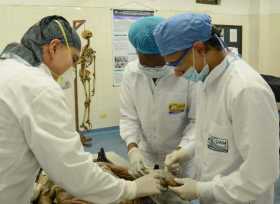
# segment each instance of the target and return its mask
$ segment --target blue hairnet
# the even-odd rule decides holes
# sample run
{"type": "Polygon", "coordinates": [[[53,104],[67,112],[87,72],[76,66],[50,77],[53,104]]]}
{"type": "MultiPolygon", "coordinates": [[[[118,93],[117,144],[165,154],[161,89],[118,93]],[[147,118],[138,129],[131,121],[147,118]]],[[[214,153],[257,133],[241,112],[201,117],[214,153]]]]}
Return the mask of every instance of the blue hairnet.
{"type": "Polygon", "coordinates": [[[162,22],[164,18],[157,16],[152,16],[148,17],[145,17],[138,20],[132,24],[129,30],[128,36],[131,43],[135,48],[137,51],[143,54],[160,54],[159,49],[154,39],[153,32],[157,25],[162,22]]]}
{"type": "Polygon", "coordinates": [[[157,26],[153,33],[155,38],[155,40],[158,46],[162,56],[164,56],[180,51],[187,49],[192,47],[194,42],[198,41],[202,41],[204,42],[208,40],[211,36],[211,31],[212,27],[211,22],[211,18],[207,14],[189,13],[183,13],[185,14],[180,14],[172,17],[161,23],[157,26]]]}
{"type": "Polygon", "coordinates": [[[33,66],[37,66],[41,64],[43,59],[42,58],[43,53],[42,52],[42,46],[49,43],[54,39],[58,39],[64,44],[66,44],[63,34],[59,26],[55,21],[56,20],[60,22],[65,32],[67,40],[69,45],[76,48],[80,50],[81,48],[81,42],[79,37],[75,30],[71,27],[68,21],[64,17],[53,15],[55,16],[47,16],[42,19],[37,23],[28,29],[28,30],[21,39],[21,43],[14,43],[8,44],[0,55],[0,58],[9,58],[15,55],[21,58],[33,66]]]}

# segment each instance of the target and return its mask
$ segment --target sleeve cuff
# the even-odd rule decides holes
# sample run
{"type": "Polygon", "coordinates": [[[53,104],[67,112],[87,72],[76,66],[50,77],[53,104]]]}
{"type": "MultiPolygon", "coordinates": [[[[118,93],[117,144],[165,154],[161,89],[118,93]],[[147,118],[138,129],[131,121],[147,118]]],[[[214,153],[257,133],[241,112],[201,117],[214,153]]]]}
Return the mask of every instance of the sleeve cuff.
{"type": "Polygon", "coordinates": [[[136,198],[136,194],[137,188],[136,183],[133,181],[124,181],[125,183],[125,187],[123,195],[122,194],[120,202],[121,201],[132,200],[136,198]]]}
{"type": "Polygon", "coordinates": [[[138,144],[138,140],[137,137],[134,137],[132,136],[125,139],[125,141],[127,146],[132,143],[138,144]]]}
{"type": "Polygon", "coordinates": [[[209,181],[211,182],[197,182],[197,189],[199,196],[199,198],[203,201],[208,202],[206,203],[213,201],[215,201],[215,198],[213,192],[213,182],[209,181]]]}

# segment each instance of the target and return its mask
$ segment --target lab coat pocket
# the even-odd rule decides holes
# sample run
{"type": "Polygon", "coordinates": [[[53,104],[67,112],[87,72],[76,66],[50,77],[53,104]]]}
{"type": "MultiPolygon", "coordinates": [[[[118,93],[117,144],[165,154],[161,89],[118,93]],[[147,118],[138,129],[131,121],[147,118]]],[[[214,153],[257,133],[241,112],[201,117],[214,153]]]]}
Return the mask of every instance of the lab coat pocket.
{"type": "Polygon", "coordinates": [[[232,128],[228,126],[223,126],[216,123],[212,122],[209,128],[209,132],[207,133],[206,150],[205,154],[207,166],[208,168],[217,170],[217,172],[223,172],[223,167],[230,165],[232,156],[235,152],[235,146],[233,141],[233,137],[232,128]],[[221,164],[223,165],[218,165],[221,164]]]}

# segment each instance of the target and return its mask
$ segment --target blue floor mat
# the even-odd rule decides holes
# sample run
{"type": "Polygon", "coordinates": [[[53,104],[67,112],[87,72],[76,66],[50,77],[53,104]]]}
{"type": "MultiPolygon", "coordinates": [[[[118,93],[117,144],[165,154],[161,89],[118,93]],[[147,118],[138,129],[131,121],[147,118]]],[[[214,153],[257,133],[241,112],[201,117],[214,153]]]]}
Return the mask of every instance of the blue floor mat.
{"type": "Polygon", "coordinates": [[[112,151],[118,154],[124,158],[127,159],[127,148],[125,143],[121,138],[119,132],[119,128],[117,127],[113,127],[109,128],[106,128],[94,130],[85,133],[83,134],[92,138],[92,146],[90,147],[85,147],[85,151],[87,151],[93,153],[97,153],[100,149],[102,147],[107,151],[112,151]]]}

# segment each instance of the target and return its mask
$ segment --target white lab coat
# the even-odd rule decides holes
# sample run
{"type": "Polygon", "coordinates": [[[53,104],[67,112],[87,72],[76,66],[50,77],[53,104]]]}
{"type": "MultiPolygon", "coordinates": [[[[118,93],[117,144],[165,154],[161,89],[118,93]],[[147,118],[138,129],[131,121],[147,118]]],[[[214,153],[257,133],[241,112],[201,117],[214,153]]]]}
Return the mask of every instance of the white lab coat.
{"type": "Polygon", "coordinates": [[[45,65],[38,68],[27,66],[12,59],[0,61],[0,129],[0,203],[15,204],[28,204],[32,194],[33,184],[40,165],[52,180],[73,195],[92,202],[101,204],[114,202],[120,199],[124,194],[128,184],[123,180],[117,179],[101,170],[97,165],[92,162],[91,155],[83,150],[78,133],[76,133],[72,124],[73,119],[66,104],[63,91],[53,79],[45,65]]]}
{"type": "MultiPolygon", "coordinates": [[[[156,164],[163,168],[165,156],[174,150],[178,145],[183,146],[193,146],[193,133],[195,109],[194,110],[195,96],[195,85],[191,82],[175,76],[171,69],[168,75],[157,80],[155,85],[152,79],[146,76],[138,67],[138,59],[128,64],[125,70],[121,86],[120,99],[120,112],[121,116],[120,123],[120,134],[127,144],[134,143],[138,144],[139,148],[144,156],[146,165],[152,167],[156,164]],[[180,108],[176,111],[171,108],[173,103],[185,108],[180,108]]],[[[167,204],[171,204],[187,203],[173,193],[168,191],[153,199],[156,203],[167,204]]],[[[193,176],[193,171],[191,161],[187,164],[182,164],[182,170],[179,176],[193,176]]]]}
{"type": "Polygon", "coordinates": [[[156,85],[151,78],[147,77],[138,67],[138,59],[128,64],[125,70],[121,87],[120,96],[120,112],[121,116],[120,123],[120,134],[127,144],[134,143],[138,144],[139,148],[142,152],[148,164],[152,165],[156,163],[163,167],[165,156],[172,151],[179,145],[184,146],[188,145],[189,138],[192,134],[193,123],[189,121],[194,119],[194,109],[192,105],[194,102],[194,83],[189,82],[184,79],[175,76],[171,69],[169,74],[166,76],[157,80],[156,85]],[[172,111],[171,105],[176,104],[184,108],[172,111]]]}
{"type": "Polygon", "coordinates": [[[257,72],[242,60],[229,54],[220,65],[213,69],[204,82],[200,82],[197,110],[196,123],[196,140],[195,163],[197,173],[196,178],[201,181],[212,181],[212,190],[217,201],[213,202],[205,201],[201,201],[201,204],[236,204],[240,203],[247,204],[273,204],[273,185],[279,173],[279,155],[278,151],[279,147],[279,122],[276,104],[274,96],[270,88],[257,72]]]}

